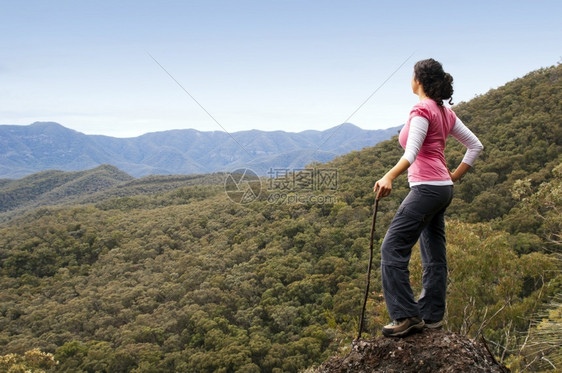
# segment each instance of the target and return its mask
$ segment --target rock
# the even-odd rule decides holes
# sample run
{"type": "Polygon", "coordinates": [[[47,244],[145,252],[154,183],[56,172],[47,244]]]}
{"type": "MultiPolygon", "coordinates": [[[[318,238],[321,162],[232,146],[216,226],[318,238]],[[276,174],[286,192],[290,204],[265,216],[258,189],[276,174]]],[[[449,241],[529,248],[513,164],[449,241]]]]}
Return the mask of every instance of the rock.
{"type": "Polygon", "coordinates": [[[506,367],[498,363],[490,353],[484,343],[471,340],[458,334],[440,330],[424,330],[423,332],[403,338],[393,338],[379,337],[374,339],[353,341],[351,350],[347,355],[334,357],[322,364],[314,373],[360,373],[383,372],[387,373],[428,372],[510,372],[506,367]]]}

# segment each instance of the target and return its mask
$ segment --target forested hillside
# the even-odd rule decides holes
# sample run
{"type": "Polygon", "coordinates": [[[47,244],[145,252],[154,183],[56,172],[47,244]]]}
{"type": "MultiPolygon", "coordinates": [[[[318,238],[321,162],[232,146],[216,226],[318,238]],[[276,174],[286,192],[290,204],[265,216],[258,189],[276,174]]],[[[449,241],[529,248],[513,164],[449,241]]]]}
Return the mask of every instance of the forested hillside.
{"type": "Polygon", "coordinates": [[[28,176],[22,179],[14,180],[4,179],[4,183],[0,186],[0,212],[15,210],[29,204],[33,205],[39,203],[54,205],[61,204],[66,200],[71,200],[75,198],[80,198],[86,195],[107,189],[113,186],[132,179],[132,177],[112,166],[101,166],[92,170],[75,172],[51,171],[46,171],[28,176]]]}
{"type": "MultiPolygon", "coordinates": [[[[395,139],[310,167],[337,171],[337,189],[292,189],[290,195],[299,197],[299,203],[270,198],[278,191],[264,188],[258,199],[248,204],[233,203],[223,191],[224,186],[186,186],[145,195],[109,196],[84,205],[41,207],[0,226],[0,347],[1,363],[65,372],[299,372],[348,347],[356,332],[367,265],[374,182],[403,154],[395,139]]],[[[562,64],[534,72],[455,108],[459,116],[480,137],[486,150],[471,172],[455,188],[456,195],[447,220],[449,274],[448,303],[445,329],[471,336],[484,335],[497,359],[515,370],[539,371],[562,367],[560,343],[561,246],[562,112],[562,64]]],[[[375,259],[365,333],[375,335],[388,320],[381,291],[378,253],[375,259]]],[[[396,181],[392,195],[380,202],[375,245],[376,253],[392,215],[408,190],[405,176],[396,181]]],[[[410,269],[414,291],[420,291],[421,267],[419,254],[414,253],[410,269]]],[[[452,141],[446,154],[451,167],[457,166],[464,152],[452,141]]]]}
{"type": "MultiPolygon", "coordinates": [[[[198,175],[152,175],[136,179],[110,165],[102,165],[91,170],[70,172],[56,171],[45,171],[19,179],[0,179],[0,223],[5,222],[35,208],[42,206],[66,205],[91,203],[117,197],[137,196],[160,193],[192,185],[204,185],[215,186],[223,183],[225,175],[221,173],[198,175]]],[[[215,188],[210,188],[200,196],[203,196],[214,193],[215,188]]]]}

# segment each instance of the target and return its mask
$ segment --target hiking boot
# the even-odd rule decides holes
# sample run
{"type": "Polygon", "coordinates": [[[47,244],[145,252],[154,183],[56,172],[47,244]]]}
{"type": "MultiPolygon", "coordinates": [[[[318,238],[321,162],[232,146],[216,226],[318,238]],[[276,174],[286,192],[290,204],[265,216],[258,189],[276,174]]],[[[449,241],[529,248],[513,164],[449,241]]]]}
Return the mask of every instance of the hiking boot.
{"type": "Polygon", "coordinates": [[[424,325],[424,321],[417,317],[409,317],[411,318],[406,318],[392,321],[391,323],[382,328],[382,332],[384,336],[391,337],[404,337],[414,332],[421,331],[424,325]]]}
{"type": "Polygon", "coordinates": [[[443,320],[437,320],[439,321],[431,320],[424,320],[424,328],[432,329],[436,330],[441,329],[443,324],[443,320]]]}

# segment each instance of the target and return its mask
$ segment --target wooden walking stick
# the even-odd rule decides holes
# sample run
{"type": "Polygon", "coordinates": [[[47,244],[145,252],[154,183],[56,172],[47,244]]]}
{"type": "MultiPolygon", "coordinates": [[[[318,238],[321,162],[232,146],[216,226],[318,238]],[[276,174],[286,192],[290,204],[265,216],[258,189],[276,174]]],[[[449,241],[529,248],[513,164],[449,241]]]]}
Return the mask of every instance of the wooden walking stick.
{"type": "Polygon", "coordinates": [[[370,246],[369,250],[370,250],[366,281],[366,286],[363,303],[362,309],[359,322],[359,328],[356,340],[360,339],[362,333],[364,321],[364,316],[369,292],[370,282],[370,276],[372,264],[373,254],[373,246],[375,227],[379,199],[376,197],[374,208],[372,223],[370,235],[370,246]]]}

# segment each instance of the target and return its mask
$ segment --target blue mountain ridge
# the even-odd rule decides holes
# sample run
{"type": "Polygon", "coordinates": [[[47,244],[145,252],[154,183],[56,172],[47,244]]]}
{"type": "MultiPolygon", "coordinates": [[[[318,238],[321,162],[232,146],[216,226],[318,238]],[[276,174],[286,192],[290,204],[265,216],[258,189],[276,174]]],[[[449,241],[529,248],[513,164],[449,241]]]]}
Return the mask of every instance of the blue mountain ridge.
{"type": "Polygon", "coordinates": [[[0,178],[20,178],[33,173],[48,170],[77,171],[89,169],[105,164],[110,164],[135,177],[140,177],[152,174],[198,174],[249,168],[261,175],[265,175],[269,170],[278,168],[298,169],[314,162],[326,162],[340,155],[374,145],[397,134],[401,126],[380,130],[364,130],[350,123],[344,123],[324,131],[308,130],[296,133],[281,131],[270,131],[252,130],[229,133],[218,131],[203,132],[192,129],[176,130],[149,133],[133,138],[118,138],[100,135],[87,135],[53,122],[37,122],[30,125],[0,125],[0,178]]]}

